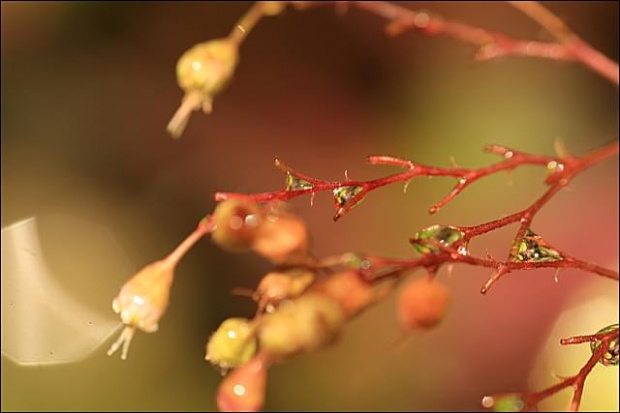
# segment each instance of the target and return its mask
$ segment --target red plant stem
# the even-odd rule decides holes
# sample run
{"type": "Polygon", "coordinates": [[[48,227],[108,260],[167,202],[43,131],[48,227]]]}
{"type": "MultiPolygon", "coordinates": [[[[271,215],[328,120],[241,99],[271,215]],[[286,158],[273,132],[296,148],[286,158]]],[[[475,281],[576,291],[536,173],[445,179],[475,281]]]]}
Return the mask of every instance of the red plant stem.
{"type": "MultiPolygon", "coordinates": [[[[507,55],[525,56],[555,60],[573,60],[579,62],[598,74],[608,79],[615,85],[619,84],[619,74],[618,64],[608,58],[575,35],[560,39],[561,43],[548,43],[513,39],[505,34],[491,31],[470,25],[441,18],[425,12],[417,12],[396,4],[388,2],[372,1],[367,2],[355,1],[353,2],[343,2],[373,13],[393,22],[387,29],[389,34],[396,35],[406,30],[413,29],[430,36],[443,35],[462,42],[480,46],[474,57],[478,60],[488,60],[507,55]]],[[[541,22],[537,17],[541,14],[540,8],[545,10],[547,18],[554,15],[540,5],[538,10],[527,13],[531,18],[541,22]]],[[[523,10],[527,6],[518,7],[518,4],[535,2],[511,2],[513,6],[523,10]]]]}
{"type": "Polygon", "coordinates": [[[213,230],[213,221],[211,216],[208,216],[200,220],[195,230],[186,237],[165,259],[175,265],[179,262],[192,247],[203,237],[213,230]]]}
{"type": "Polygon", "coordinates": [[[509,3],[536,21],[543,27],[557,38],[574,58],[595,72],[607,78],[618,86],[619,80],[619,75],[618,64],[614,62],[592,47],[580,38],[560,19],[539,3],[532,1],[510,1],[509,3]]]}
{"type": "Polygon", "coordinates": [[[560,339],[560,345],[567,345],[578,344],[586,342],[593,342],[605,339],[605,338],[609,337],[613,338],[618,336],[618,329],[600,333],[594,334],[592,335],[578,336],[560,339]]]}
{"type": "Polygon", "coordinates": [[[469,230],[472,231],[487,231],[507,225],[524,217],[532,216],[560,189],[580,172],[618,153],[618,141],[614,141],[600,149],[581,158],[563,157],[553,157],[528,154],[497,145],[489,145],[485,150],[500,155],[507,159],[494,164],[476,169],[435,167],[387,156],[368,156],[367,161],[372,165],[382,164],[405,167],[407,171],[368,181],[347,180],[343,181],[324,181],[298,172],[276,160],[276,166],[295,177],[311,183],[312,187],[300,189],[248,194],[225,192],[217,192],[214,197],[217,202],[233,198],[243,198],[258,202],[264,202],[276,200],[285,201],[302,195],[334,190],[346,186],[363,188],[360,192],[344,206],[337,206],[337,218],[341,217],[364,198],[371,191],[384,186],[396,183],[407,182],[416,177],[423,176],[447,176],[459,178],[455,187],[446,197],[430,208],[429,212],[434,213],[458,195],[468,186],[479,179],[501,171],[508,171],[524,165],[541,165],[546,166],[555,165],[556,170],[550,174],[545,182],[554,184],[536,203],[526,210],[508,217],[469,230]]]}
{"type": "Polygon", "coordinates": [[[391,271],[390,276],[398,274],[403,270],[422,266],[428,268],[437,267],[446,262],[459,262],[496,269],[481,290],[484,295],[501,277],[515,270],[528,270],[538,268],[576,268],[618,281],[618,272],[562,254],[563,260],[546,262],[514,262],[521,241],[530,227],[537,212],[577,175],[587,169],[617,154],[619,147],[618,141],[615,141],[587,155],[577,158],[567,155],[560,157],[550,157],[526,154],[502,146],[492,145],[487,147],[486,151],[503,156],[505,160],[489,166],[476,169],[434,167],[415,163],[411,161],[389,156],[370,156],[366,159],[370,164],[398,166],[405,168],[405,172],[367,181],[323,181],[298,172],[276,160],[276,167],[312,185],[307,188],[254,194],[216,193],[215,200],[220,201],[232,198],[246,198],[256,202],[262,202],[276,200],[286,200],[309,193],[313,196],[319,192],[337,189],[346,186],[363,188],[359,193],[343,206],[336,203],[336,218],[343,215],[363,199],[368,193],[377,188],[394,183],[407,182],[418,176],[450,176],[459,178],[457,185],[444,199],[430,209],[430,213],[435,212],[461,192],[466,186],[479,179],[500,171],[511,170],[524,165],[544,165],[554,169],[545,181],[551,185],[544,194],[526,209],[502,218],[470,227],[455,227],[465,234],[459,245],[465,244],[475,237],[517,222],[520,223],[506,262],[501,262],[491,259],[485,260],[460,254],[455,250],[434,257],[400,262],[402,268],[391,271]]]}

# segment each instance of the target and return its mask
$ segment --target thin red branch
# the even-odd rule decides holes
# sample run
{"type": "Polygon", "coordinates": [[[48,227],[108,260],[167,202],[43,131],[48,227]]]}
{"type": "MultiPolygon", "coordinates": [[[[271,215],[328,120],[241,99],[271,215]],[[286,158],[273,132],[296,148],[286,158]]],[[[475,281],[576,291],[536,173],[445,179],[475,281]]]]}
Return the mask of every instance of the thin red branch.
{"type": "MultiPolygon", "coordinates": [[[[387,33],[393,37],[407,30],[414,30],[429,36],[446,36],[458,41],[479,47],[474,55],[477,60],[489,60],[503,56],[523,56],[562,61],[577,61],[596,73],[608,79],[615,85],[619,84],[618,63],[611,60],[574,34],[563,22],[546,9],[534,2],[509,2],[538,22],[558,38],[559,42],[541,42],[515,39],[502,33],[496,32],[459,22],[448,20],[425,11],[415,11],[393,3],[378,1],[352,1],[348,2],[337,2],[354,6],[372,13],[390,21],[386,29],[387,33]],[[548,21],[554,19],[562,23],[562,30],[548,21]],[[560,33],[571,33],[571,36],[561,36],[560,33]]],[[[302,3],[319,5],[324,2],[304,2],[302,3]]]]}
{"type": "Polygon", "coordinates": [[[427,268],[447,262],[459,262],[491,268],[495,270],[480,291],[484,294],[503,276],[516,270],[526,270],[538,268],[575,268],[600,275],[607,278],[618,280],[617,272],[562,254],[563,260],[546,262],[514,262],[519,246],[538,211],[576,176],[585,170],[617,154],[620,145],[615,141],[585,156],[576,158],[570,155],[551,157],[528,154],[498,145],[487,146],[485,151],[502,156],[504,160],[494,164],[476,169],[433,167],[390,156],[369,156],[366,161],[373,165],[390,165],[405,168],[404,172],[366,181],[327,181],[315,178],[296,171],[276,159],[276,165],[279,169],[302,182],[302,188],[296,189],[286,188],[280,191],[252,194],[225,193],[219,192],[214,197],[218,201],[234,198],[246,198],[256,202],[263,202],[277,200],[283,201],[303,195],[336,190],[346,187],[360,188],[359,192],[345,203],[339,203],[334,195],[336,212],[335,219],[339,218],[356,206],[366,195],[375,189],[391,184],[403,182],[407,184],[412,179],[421,176],[448,176],[457,178],[457,184],[450,193],[430,209],[430,213],[434,213],[464,190],[467,186],[481,178],[502,171],[511,170],[524,165],[543,165],[551,170],[545,182],[550,185],[549,189],[531,205],[523,210],[505,217],[485,223],[469,227],[456,227],[465,234],[460,244],[465,244],[475,237],[517,222],[519,227],[515,235],[506,261],[502,262],[491,259],[484,260],[460,254],[456,251],[433,257],[429,263],[423,260],[403,263],[408,268],[422,266],[427,268]]]}
{"type": "Polygon", "coordinates": [[[575,376],[564,378],[557,384],[541,391],[527,394],[526,398],[528,406],[536,406],[543,400],[563,389],[569,387],[573,387],[574,391],[573,398],[571,402],[570,411],[578,411],[581,401],[582,394],[586,379],[594,367],[604,358],[605,354],[608,350],[610,344],[614,339],[617,340],[619,335],[618,328],[600,337],[601,344],[596,349],[586,363],[575,376]]]}
{"type": "Polygon", "coordinates": [[[576,375],[562,379],[558,383],[540,391],[534,392],[504,393],[483,397],[483,407],[491,408],[503,398],[510,397],[510,400],[520,402],[520,406],[514,406],[521,411],[538,411],[538,406],[540,402],[552,396],[562,390],[571,387],[573,388],[573,397],[570,406],[570,411],[578,411],[580,405],[586,379],[596,365],[598,363],[603,361],[611,343],[615,340],[618,340],[619,332],[618,327],[608,332],[589,336],[573,337],[561,340],[562,344],[573,344],[594,341],[600,342],[587,361],[576,375]]]}
{"type": "Polygon", "coordinates": [[[284,189],[279,191],[250,194],[219,192],[215,193],[215,201],[221,201],[232,198],[244,198],[259,202],[264,202],[276,200],[284,201],[303,195],[335,190],[344,187],[360,187],[361,191],[343,206],[336,205],[336,219],[341,217],[349,211],[370,192],[378,188],[395,183],[406,183],[419,176],[447,176],[457,178],[457,183],[449,194],[430,208],[429,213],[435,213],[475,181],[498,172],[511,170],[526,165],[546,166],[552,170],[545,182],[553,184],[546,194],[526,210],[486,225],[477,227],[476,231],[489,231],[516,221],[524,217],[532,216],[560,189],[580,172],[618,153],[618,142],[615,141],[592,153],[580,158],[574,158],[570,156],[554,157],[529,154],[498,145],[491,145],[484,148],[488,152],[502,156],[504,160],[488,166],[475,169],[429,166],[389,156],[368,156],[367,162],[374,165],[390,165],[403,167],[407,171],[367,181],[348,180],[340,181],[326,181],[303,174],[287,166],[277,159],[275,163],[278,168],[296,178],[312,184],[300,189],[284,189]]]}

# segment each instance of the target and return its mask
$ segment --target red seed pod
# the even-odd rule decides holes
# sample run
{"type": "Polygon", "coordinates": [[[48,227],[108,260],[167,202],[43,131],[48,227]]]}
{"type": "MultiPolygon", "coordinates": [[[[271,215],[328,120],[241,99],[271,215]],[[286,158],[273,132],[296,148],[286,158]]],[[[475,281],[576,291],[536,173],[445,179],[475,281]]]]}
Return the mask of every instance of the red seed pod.
{"type": "Polygon", "coordinates": [[[450,300],[449,295],[449,291],[441,284],[435,280],[427,278],[421,278],[413,280],[403,287],[398,300],[398,314],[401,324],[405,330],[409,330],[430,329],[437,326],[443,319],[448,309],[450,300]]]}
{"type": "Polygon", "coordinates": [[[232,251],[241,251],[249,249],[254,241],[258,231],[264,221],[264,217],[262,212],[258,205],[249,201],[232,199],[221,202],[217,207],[213,214],[215,226],[212,236],[214,242],[224,249],[232,251]]]}
{"type": "Polygon", "coordinates": [[[374,302],[375,296],[373,286],[363,280],[356,271],[347,271],[333,274],[319,281],[311,287],[311,291],[321,292],[334,299],[340,304],[346,318],[351,318],[366,308],[374,302]]]}
{"type": "Polygon", "coordinates": [[[267,258],[275,264],[281,264],[285,263],[289,264],[302,261],[307,258],[309,247],[309,233],[306,224],[302,219],[290,214],[270,214],[266,218],[258,230],[252,247],[255,252],[267,258]]]}
{"type": "Polygon", "coordinates": [[[235,369],[227,376],[221,382],[217,392],[217,406],[219,411],[224,412],[254,412],[261,411],[264,404],[266,388],[268,365],[267,361],[264,355],[258,354],[247,363],[235,369]]]}
{"type": "Polygon", "coordinates": [[[271,312],[277,308],[281,301],[294,298],[298,296],[306,290],[309,285],[313,283],[316,277],[314,273],[306,269],[295,268],[279,272],[270,272],[263,277],[253,295],[253,299],[259,303],[259,309],[271,312]]]}

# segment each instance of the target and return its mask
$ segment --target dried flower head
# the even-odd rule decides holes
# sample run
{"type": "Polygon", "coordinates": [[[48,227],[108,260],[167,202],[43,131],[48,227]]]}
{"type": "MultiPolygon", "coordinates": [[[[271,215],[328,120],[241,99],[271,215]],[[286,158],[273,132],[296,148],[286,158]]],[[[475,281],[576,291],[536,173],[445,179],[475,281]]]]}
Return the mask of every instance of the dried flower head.
{"type": "Polygon", "coordinates": [[[136,327],[148,333],[157,332],[158,324],[168,305],[170,289],[174,277],[175,261],[167,259],[154,262],[146,266],[125,283],[117,296],[113,301],[112,306],[113,310],[119,314],[125,327],[118,340],[109,348],[108,355],[112,355],[122,346],[121,359],[126,359],[130,344],[136,327]]]}

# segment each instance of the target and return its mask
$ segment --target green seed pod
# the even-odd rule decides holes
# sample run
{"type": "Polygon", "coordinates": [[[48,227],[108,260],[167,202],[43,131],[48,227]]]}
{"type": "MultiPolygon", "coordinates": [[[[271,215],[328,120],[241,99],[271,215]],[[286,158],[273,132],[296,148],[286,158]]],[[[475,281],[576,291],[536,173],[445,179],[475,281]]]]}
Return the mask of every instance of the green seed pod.
{"type": "Polygon", "coordinates": [[[540,236],[528,229],[520,243],[517,255],[514,260],[517,262],[536,262],[559,261],[563,259],[559,252],[554,249],[540,236]]]}
{"type": "Polygon", "coordinates": [[[257,232],[263,224],[264,220],[262,212],[259,206],[249,201],[235,199],[231,199],[222,202],[217,206],[213,214],[215,224],[215,228],[212,234],[213,241],[221,247],[227,250],[234,251],[241,251],[249,249],[255,239],[257,232]]]}
{"type": "Polygon", "coordinates": [[[277,311],[266,315],[262,318],[258,333],[261,350],[278,358],[286,358],[302,352],[312,352],[330,344],[336,339],[343,325],[345,320],[342,308],[335,300],[318,293],[308,293],[295,300],[283,302],[277,311]]]}
{"type": "MultiPolygon", "coordinates": [[[[606,366],[617,366],[619,363],[619,342],[618,338],[616,338],[610,342],[607,351],[599,362],[606,366]]],[[[614,324],[600,330],[595,334],[601,334],[610,332],[619,328],[619,324],[614,324]]],[[[599,340],[591,342],[591,348],[592,354],[601,346],[602,342],[599,340]]]]}
{"type": "Polygon", "coordinates": [[[421,240],[433,240],[446,246],[450,246],[464,237],[465,233],[452,226],[433,225],[418,232],[410,239],[410,242],[416,251],[422,254],[433,253],[439,252],[439,248],[419,242],[421,240]]]}
{"type": "Polygon", "coordinates": [[[217,367],[224,373],[230,368],[234,368],[249,361],[253,357],[256,352],[257,342],[254,329],[248,320],[244,318],[229,318],[223,322],[210,338],[206,347],[206,354],[205,359],[217,367]]]}

